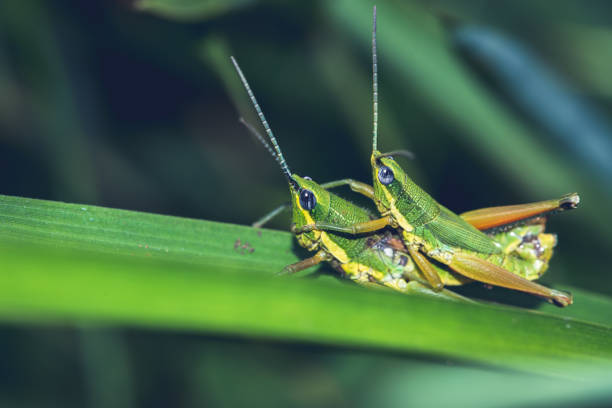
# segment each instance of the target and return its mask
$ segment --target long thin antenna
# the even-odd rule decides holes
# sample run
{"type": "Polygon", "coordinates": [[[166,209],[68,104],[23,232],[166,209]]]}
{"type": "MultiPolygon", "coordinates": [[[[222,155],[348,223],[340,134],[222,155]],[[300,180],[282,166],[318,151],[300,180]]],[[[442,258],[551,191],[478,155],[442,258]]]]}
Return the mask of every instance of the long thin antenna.
{"type": "Polygon", "coordinates": [[[266,140],[263,136],[252,124],[247,121],[242,117],[240,117],[239,122],[245,126],[249,132],[257,138],[264,146],[269,152],[276,161],[277,159],[277,155],[275,151],[266,140]]]}
{"type": "MultiPolygon", "coordinates": [[[[265,117],[243,73],[234,57],[232,55],[230,58],[244,86],[266,132],[276,152],[274,156],[285,176],[293,187],[299,189],[295,180],[291,177],[291,173],[285,160],[281,150],[265,117]]],[[[253,133],[257,135],[257,131],[253,133]]]]}
{"type": "Polygon", "coordinates": [[[377,151],[378,122],[378,75],[377,52],[376,30],[377,28],[377,10],[374,4],[373,11],[373,19],[372,42],[372,58],[373,80],[373,151],[377,151]]]}

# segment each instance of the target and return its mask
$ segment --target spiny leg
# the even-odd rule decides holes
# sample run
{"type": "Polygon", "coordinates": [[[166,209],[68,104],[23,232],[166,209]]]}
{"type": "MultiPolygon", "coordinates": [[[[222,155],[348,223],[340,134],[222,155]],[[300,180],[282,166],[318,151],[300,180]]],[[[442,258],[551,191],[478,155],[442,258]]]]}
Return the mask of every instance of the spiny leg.
{"type": "Polygon", "coordinates": [[[322,262],[330,259],[328,254],[325,251],[321,250],[311,257],[298,262],[293,264],[288,265],[281,270],[277,275],[286,275],[295,273],[316,265],[322,262]]]}
{"type": "Polygon", "coordinates": [[[351,179],[342,179],[321,184],[322,187],[326,189],[334,188],[339,186],[348,185],[352,191],[359,193],[371,199],[375,198],[373,187],[365,183],[361,182],[351,179]]]}
{"type": "Polygon", "coordinates": [[[543,297],[562,307],[572,304],[573,300],[571,294],[549,288],[523,278],[485,260],[469,254],[456,253],[448,266],[456,272],[471,279],[493,285],[521,291],[529,293],[543,297]]]}
{"type": "Polygon", "coordinates": [[[274,209],[252,224],[252,227],[259,228],[260,228],[265,224],[275,217],[287,208],[291,206],[291,202],[286,202],[274,209]]]}
{"type": "Polygon", "coordinates": [[[572,193],[557,199],[549,200],[525,204],[491,207],[470,211],[460,214],[463,219],[477,228],[483,230],[497,227],[552,212],[558,212],[576,208],[580,200],[578,193],[572,193]]]}
{"type": "Polygon", "coordinates": [[[292,226],[292,232],[296,234],[318,230],[330,231],[356,235],[376,231],[384,228],[387,226],[392,224],[392,220],[391,216],[386,216],[381,218],[347,226],[342,226],[319,222],[313,224],[309,224],[299,227],[292,226]]]}
{"type": "Polygon", "coordinates": [[[423,254],[422,254],[416,249],[408,245],[408,251],[411,257],[415,262],[430,286],[433,290],[437,292],[443,289],[444,286],[438,274],[430,263],[423,254]]]}

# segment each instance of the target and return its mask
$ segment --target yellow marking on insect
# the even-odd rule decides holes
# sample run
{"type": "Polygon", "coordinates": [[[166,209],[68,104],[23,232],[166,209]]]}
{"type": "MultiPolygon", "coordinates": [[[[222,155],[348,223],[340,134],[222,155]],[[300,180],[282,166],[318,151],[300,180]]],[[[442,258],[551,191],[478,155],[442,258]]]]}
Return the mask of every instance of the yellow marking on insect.
{"type": "Polygon", "coordinates": [[[382,272],[375,270],[370,266],[365,265],[355,262],[351,262],[341,265],[342,269],[349,275],[359,278],[359,280],[372,278],[379,283],[384,277],[386,275],[382,272]]]}
{"type": "Polygon", "coordinates": [[[309,211],[307,211],[301,208],[299,208],[307,222],[307,224],[313,224],[315,223],[309,211]]]}
{"type": "MultiPolygon", "coordinates": [[[[345,251],[337,244],[332,240],[326,232],[314,229],[312,232],[314,235],[316,241],[320,241],[328,252],[339,261],[343,264],[349,262],[349,258],[345,251]]],[[[307,224],[315,224],[315,222],[311,215],[309,211],[299,208],[305,219],[307,224]]]]}
{"type": "Polygon", "coordinates": [[[406,290],[408,284],[407,283],[405,279],[394,279],[390,281],[384,283],[384,285],[393,289],[402,292],[406,290]]]}
{"type": "Polygon", "coordinates": [[[414,229],[408,222],[401,212],[397,208],[395,205],[395,199],[388,190],[387,188],[382,188],[383,191],[387,199],[390,204],[390,210],[392,215],[395,220],[404,231],[410,232],[414,229]]]}
{"type": "Polygon", "coordinates": [[[328,252],[332,255],[339,261],[344,264],[349,262],[349,258],[345,251],[337,244],[332,240],[326,232],[320,231],[320,237],[321,241],[328,252]]]}
{"type": "MultiPolygon", "coordinates": [[[[312,243],[308,249],[312,250],[318,246],[318,243],[321,238],[321,231],[315,229],[310,232],[314,235],[313,236],[312,243]]],[[[310,213],[310,212],[305,210],[301,208],[299,208],[306,221],[306,224],[315,224],[315,222],[310,213]]]]}
{"type": "Polygon", "coordinates": [[[408,231],[404,230],[402,232],[402,236],[405,244],[412,245],[414,245],[418,247],[421,246],[425,248],[426,249],[428,249],[429,245],[427,245],[427,243],[423,238],[408,231]]]}

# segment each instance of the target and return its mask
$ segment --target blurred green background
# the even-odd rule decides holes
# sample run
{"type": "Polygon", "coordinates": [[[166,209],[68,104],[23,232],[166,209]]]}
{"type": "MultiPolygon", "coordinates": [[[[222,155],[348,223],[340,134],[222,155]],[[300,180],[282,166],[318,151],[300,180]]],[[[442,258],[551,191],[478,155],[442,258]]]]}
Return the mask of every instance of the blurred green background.
{"type": "MultiPolygon", "coordinates": [[[[322,182],[347,177],[368,181],[371,122],[371,1],[310,2],[158,0],[101,2],[4,0],[0,4],[0,193],[153,212],[248,225],[287,197],[287,188],[275,162],[238,122],[240,114],[258,123],[229,62],[229,54],[236,56],[277,136],[292,170],[322,182]]],[[[480,207],[542,200],[575,191],[582,195],[580,209],[551,218],[548,229],[559,234],[560,241],[544,283],[568,284],[604,294],[612,293],[609,269],[612,224],[606,219],[612,202],[611,141],[607,116],[612,107],[612,7],[606,1],[516,2],[452,1],[416,2],[380,1],[379,6],[380,149],[406,148],[416,153],[416,159],[404,165],[417,183],[450,209],[461,212],[480,207]]],[[[472,366],[427,356],[402,356],[151,331],[92,328],[2,326],[0,333],[0,406],[200,406],[207,405],[328,406],[448,402],[431,384],[456,385],[448,400],[477,406],[478,394],[456,382],[476,383],[492,376],[472,366]]],[[[565,389],[538,383],[535,391],[505,402],[507,406],[606,405],[598,393],[563,399],[565,389]]],[[[498,373],[499,379],[520,388],[531,381],[498,373]]],[[[288,215],[273,222],[275,228],[288,229],[288,215]]]]}

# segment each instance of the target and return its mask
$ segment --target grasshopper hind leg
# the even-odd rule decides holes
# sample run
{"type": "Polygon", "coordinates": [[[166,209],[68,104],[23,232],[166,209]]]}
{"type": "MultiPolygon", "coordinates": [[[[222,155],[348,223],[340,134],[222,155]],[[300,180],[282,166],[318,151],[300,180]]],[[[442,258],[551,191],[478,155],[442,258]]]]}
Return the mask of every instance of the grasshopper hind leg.
{"type": "Polygon", "coordinates": [[[408,249],[410,255],[427,281],[429,285],[433,291],[437,292],[441,291],[445,287],[439,275],[429,261],[416,249],[409,246],[408,249]]]}
{"type": "Polygon", "coordinates": [[[524,204],[484,208],[470,211],[460,214],[460,217],[480,230],[485,230],[507,226],[519,223],[528,223],[535,217],[544,217],[548,214],[574,209],[578,206],[581,197],[576,193],[571,193],[556,199],[524,204]]]}
{"type": "Polygon", "coordinates": [[[557,305],[564,307],[572,304],[573,300],[572,295],[568,293],[549,288],[521,277],[510,272],[505,269],[476,256],[468,254],[456,253],[453,257],[448,266],[454,271],[473,280],[493,285],[521,291],[540,296],[557,305]]]}

